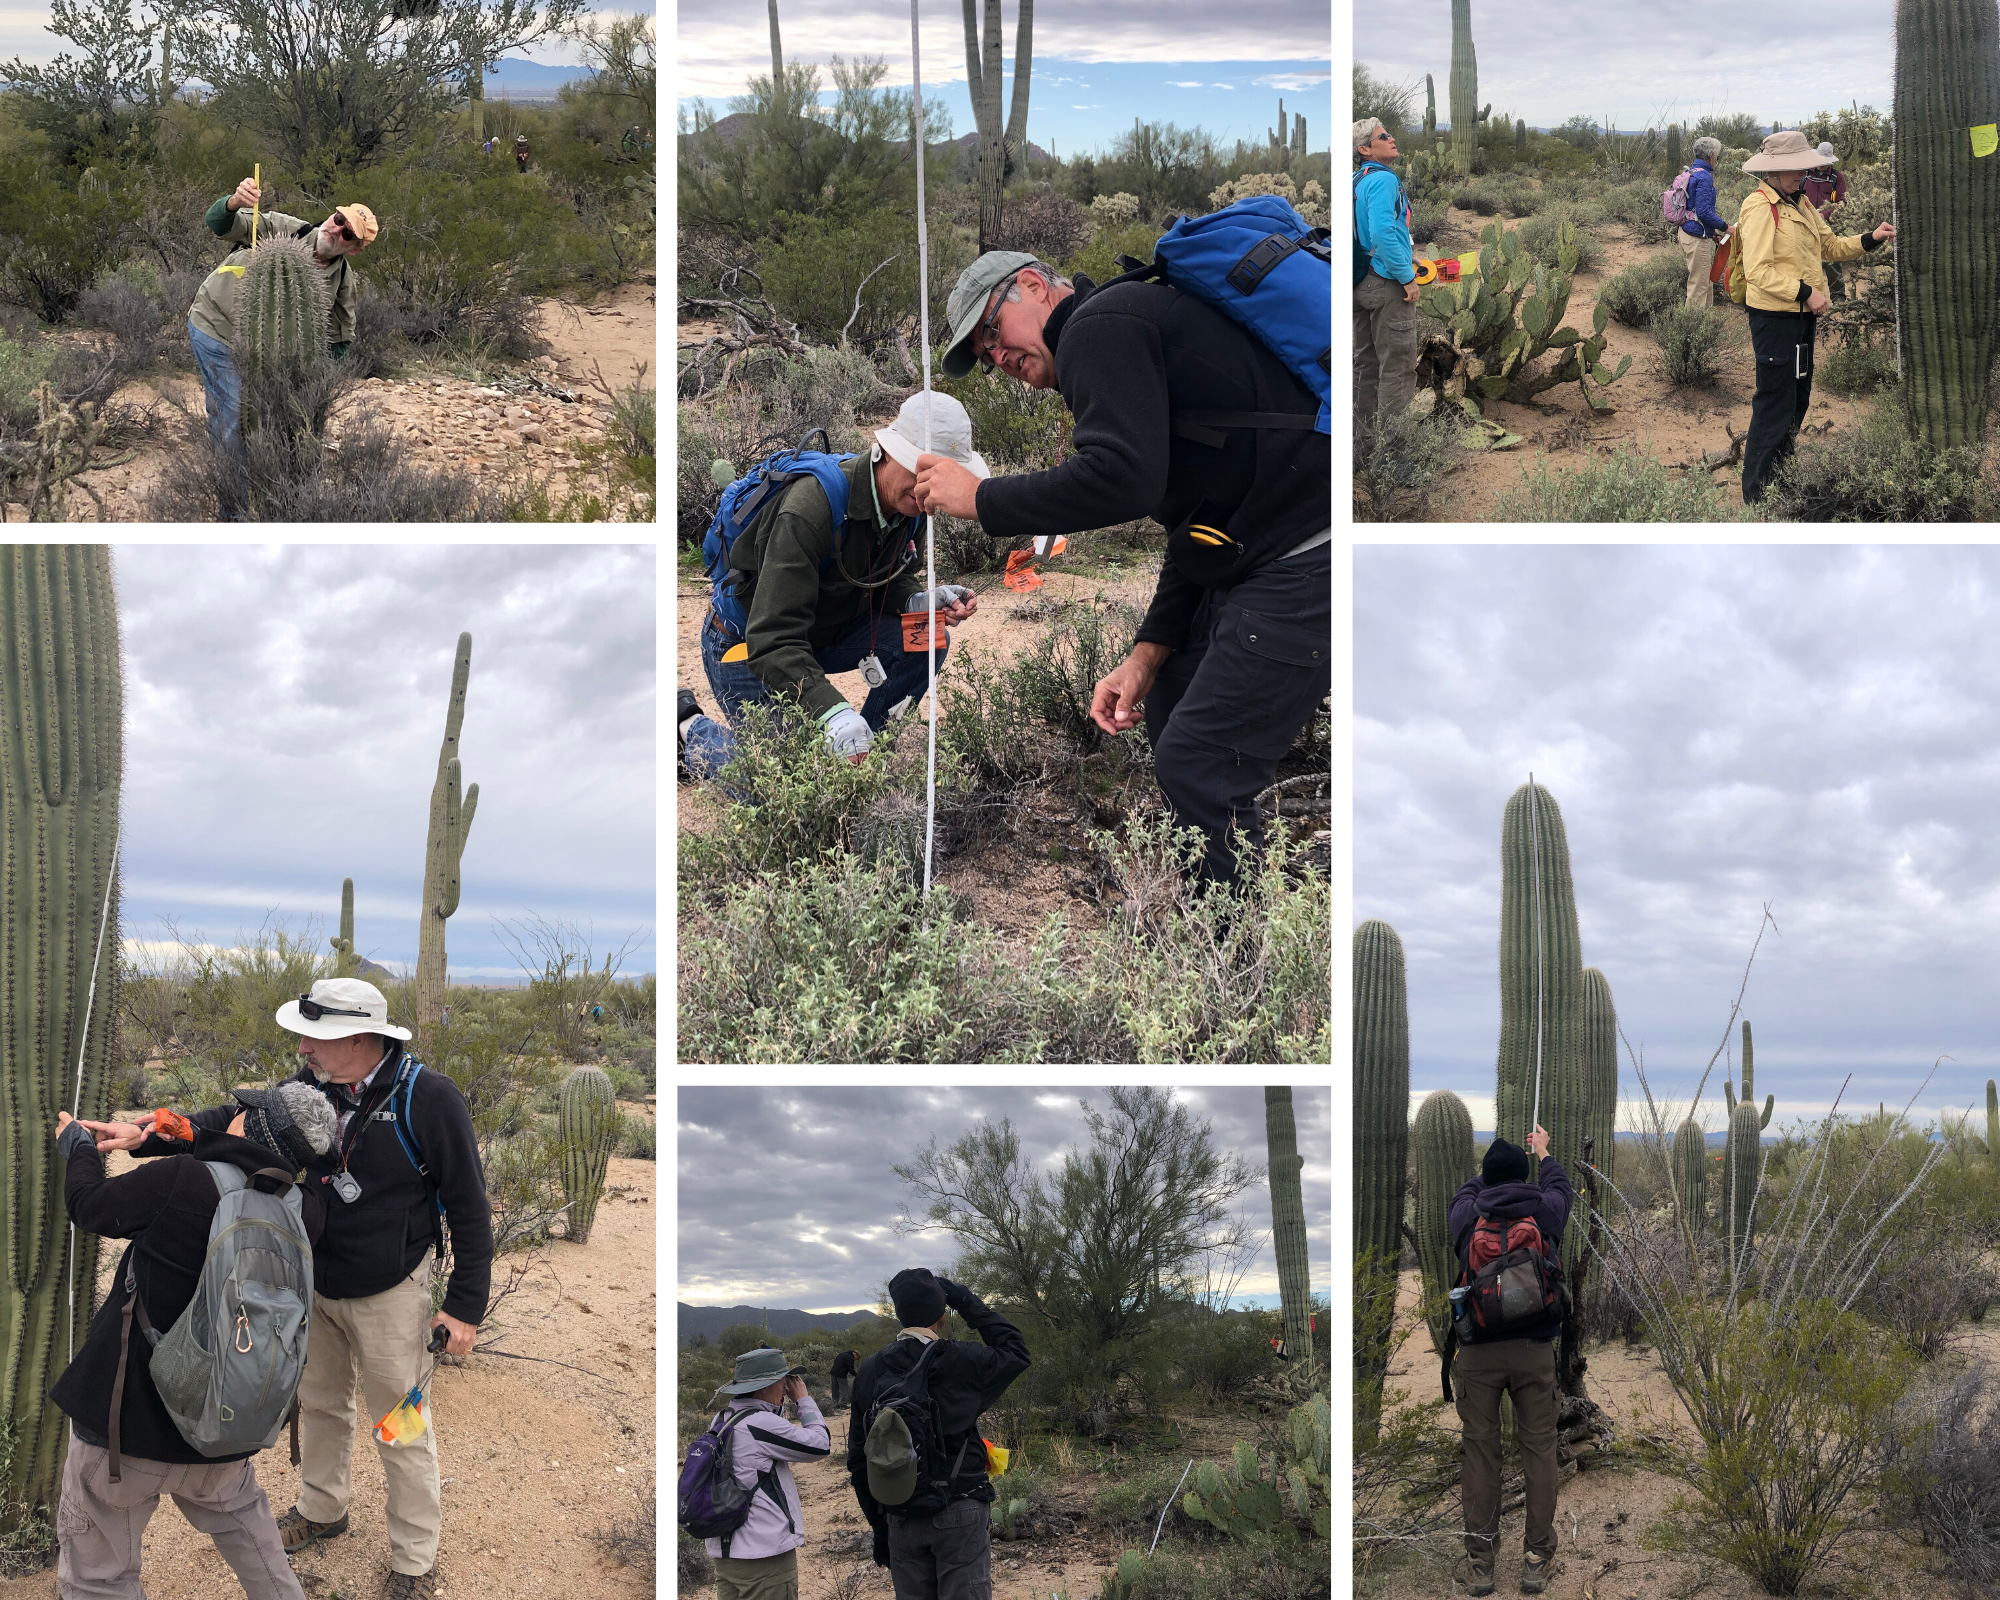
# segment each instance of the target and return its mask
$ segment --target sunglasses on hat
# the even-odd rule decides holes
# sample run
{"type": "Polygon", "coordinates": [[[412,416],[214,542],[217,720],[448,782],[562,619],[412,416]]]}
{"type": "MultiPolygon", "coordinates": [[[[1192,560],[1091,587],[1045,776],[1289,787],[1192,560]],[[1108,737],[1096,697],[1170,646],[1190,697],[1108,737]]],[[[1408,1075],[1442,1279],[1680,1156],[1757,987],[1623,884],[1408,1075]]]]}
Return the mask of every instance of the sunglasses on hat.
{"type": "Polygon", "coordinates": [[[300,994],[297,1004],[301,1016],[308,1020],[316,1021],[328,1016],[342,1016],[367,1018],[371,1014],[366,1010],[333,1008],[314,1001],[308,995],[300,994]]]}

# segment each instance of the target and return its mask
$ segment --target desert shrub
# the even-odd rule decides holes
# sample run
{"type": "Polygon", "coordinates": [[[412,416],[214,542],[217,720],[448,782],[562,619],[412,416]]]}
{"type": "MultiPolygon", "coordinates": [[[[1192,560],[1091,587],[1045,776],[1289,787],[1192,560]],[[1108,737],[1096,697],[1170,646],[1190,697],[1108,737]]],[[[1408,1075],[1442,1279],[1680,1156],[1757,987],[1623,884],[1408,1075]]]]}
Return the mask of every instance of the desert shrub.
{"type": "Polygon", "coordinates": [[[200,277],[192,271],[162,271],[143,261],[132,261],[103,277],[79,298],[74,319],[80,326],[108,333],[112,338],[120,380],[170,364],[182,367],[193,365],[186,329],[186,314],[200,286],[200,277]]]}
{"type": "Polygon", "coordinates": [[[1849,396],[1866,394],[1897,382],[1895,349],[1892,339],[1871,338],[1858,334],[1848,338],[1835,338],[1815,359],[1815,383],[1829,392],[1849,396]]]}
{"type": "Polygon", "coordinates": [[[50,379],[57,360],[58,348],[45,340],[17,341],[0,332],[0,436],[24,434],[34,426],[39,415],[35,392],[43,382],[50,379]]]}
{"type": "Polygon", "coordinates": [[[658,1537],[657,1516],[657,1497],[650,1477],[645,1477],[633,1486],[636,1503],[631,1515],[613,1520],[597,1530],[597,1541],[613,1562],[649,1579],[656,1574],[658,1537]]]}
{"type": "Polygon", "coordinates": [[[1730,514],[1721,489],[1706,472],[1696,471],[1676,475],[1648,451],[1629,451],[1621,445],[1611,456],[1571,468],[1552,468],[1546,455],[1538,455],[1531,469],[1525,469],[1520,486],[1502,496],[1498,514],[1504,520],[1535,522],[1707,522],[1727,520],[1730,514]]]}
{"type": "Polygon", "coordinates": [[[1600,140],[1600,130],[1594,119],[1586,114],[1574,114],[1558,126],[1549,130],[1549,136],[1578,151],[1593,152],[1597,150],[1600,140]]]}
{"type": "Polygon", "coordinates": [[[1447,207],[1440,203],[1413,201],[1411,209],[1411,229],[1413,241],[1418,244],[1432,244],[1447,221],[1447,207]]]}
{"type": "Polygon", "coordinates": [[[1108,737],[1088,715],[1096,683],[1129,655],[1141,615],[1129,604],[1114,601],[1102,605],[1067,605],[1027,650],[1020,653],[1008,670],[1011,691],[1022,716],[1047,726],[1076,749],[1087,754],[1102,748],[1108,737]]]}
{"type": "MultiPolygon", "coordinates": [[[[1066,257],[1053,263],[1065,274],[1084,273],[1100,284],[1120,272],[1117,259],[1121,254],[1147,263],[1154,258],[1154,248],[1162,231],[1155,221],[1143,218],[1120,224],[1100,222],[1090,239],[1066,257]]],[[[934,316],[933,328],[941,326],[934,316]]]]}
{"type": "Polygon", "coordinates": [[[629,1114],[622,1114],[616,1154],[625,1158],[652,1161],[657,1157],[657,1130],[654,1121],[629,1114]]]}
{"type": "Polygon", "coordinates": [[[1607,279],[1599,291],[1597,302],[1606,306],[1611,317],[1626,326],[1645,327],[1657,315],[1685,299],[1687,266],[1677,250],[1661,251],[1647,257],[1607,279]]]}
{"type": "Polygon", "coordinates": [[[1395,521],[1422,521],[1428,512],[1433,485],[1463,462],[1463,427],[1449,412],[1425,413],[1413,407],[1379,422],[1375,443],[1366,461],[1358,464],[1355,476],[1355,513],[1358,518],[1395,521]]]}
{"type": "Polygon", "coordinates": [[[70,186],[37,175],[14,159],[14,172],[0,181],[0,298],[27,308],[45,322],[58,324],[70,319],[85,292],[118,260],[135,208],[129,193],[92,177],[70,186]]]}
{"type": "Polygon", "coordinates": [[[1536,214],[1544,205],[1544,197],[1539,186],[1530,181],[1514,178],[1499,186],[1505,211],[1510,217],[1523,218],[1536,214]]]}
{"type": "Polygon", "coordinates": [[[1670,242],[1678,227],[1665,221],[1662,210],[1662,185],[1650,178],[1641,178],[1636,181],[1607,185],[1597,197],[1610,219],[1626,226],[1642,242],[1670,242]]]}
{"type": "Polygon", "coordinates": [[[730,1324],[715,1339],[715,1351],[726,1362],[732,1362],[749,1350],[767,1347],[768,1335],[761,1325],[752,1323],[730,1324]]]}
{"type": "Polygon", "coordinates": [[[1938,1380],[1904,1415],[1893,1420],[1886,1448],[1893,1468],[1885,1477],[1885,1518],[1894,1526],[1915,1530],[1925,1545],[1941,1553],[1950,1575],[1983,1594],[2000,1584],[2000,1417],[1991,1406],[1993,1370],[1981,1362],[1938,1380]]]}
{"type": "Polygon", "coordinates": [[[1051,469],[1067,455],[1071,422],[1066,408],[1056,390],[1036,390],[998,371],[977,367],[962,378],[952,379],[934,371],[934,387],[957,398],[965,406],[972,423],[974,445],[996,470],[1033,471],[1051,469]]]}
{"type": "Polygon", "coordinates": [[[1579,273],[1590,271],[1603,254],[1602,243],[1589,231],[1585,208],[1574,201],[1550,205],[1520,223],[1516,231],[1522,245],[1535,260],[1552,269],[1560,266],[1560,252],[1565,233],[1572,242],[1576,253],[1575,270],[1579,273]]]}
{"type": "Polygon", "coordinates": [[[1453,204],[1462,209],[1468,209],[1483,217],[1491,217],[1498,213],[1506,203],[1506,194],[1497,184],[1477,183],[1464,186],[1453,197],[1453,204]]]}
{"type": "Polygon", "coordinates": [[[1719,374],[1722,362],[1741,341],[1740,326],[1729,315],[1711,305],[1688,305],[1684,303],[1667,307],[1651,319],[1650,329],[1660,348],[1660,365],[1663,376],[1674,388],[1711,386],[1719,374]]]}
{"type": "Polygon", "coordinates": [[[1066,194],[1033,192],[1009,198],[1004,208],[998,249],[1027,252],[1051,264],[1064,258],[1090,235],[1092,215],[1066,194]]]}
{"type": "Polygon", "coordinates": [[[1693,140],[1705,136],[1714,136],[1724,145],[1725,153],[1740,148],[1747,152],[1757,148],[1765,135],[1765,126],[1755,115],[1748,113],[1703,115],[1687,134],[1686,143],[1691,146],[1693,140]]]}
{"type": "MultiPolygon", "coordinates": [[[[1256,1379],[1269,1373],[1272,1363],[1270,1340],[1282,1331],[1282,1318],[1268,1312],[1236,1310],[1212,1313],[1204,1308],[1191,1312],[1177,1330],[1173,1345],[1181,1380],[1217,1404],[1224,1401],[1256,1379]]],[[[1157,1503],[1150,1508],[1156,1518],[1159,1508],[1157,1503]]]]}
{"type": "Polygon", "coordinates": [[[1910,435],[1903,417],[1898,389],[1887,386],[1858,431],[1802,438],[1754,510],[1758,520],[1828,522],[1957,522],[1991,520],[1995,496],[1983,477],[1978,449],[1969,446],[1934,450],[1910,435]]]}
{"type": "Polygon", "coordinates": [[[1165,1511],[1165,1527],[1182,1535],[1200,1526],[1190,1518],[1176,1492],[1184,1473],[1183,1463],[1175,1461],[1116,1479],[1098,1492],[1092,1507],[1097,1518],[1123,1538],[1151,1538],[1165,1511]]]}
{"type": "MultiPolygon", "coordinates": [[[[767,251],[761,276],[770,302],[812,339],[832,344],[848,340],[868,351],[887,341],[911,321],[919,290],[915,222],[908,208],[880,208],[847,222],[816,216],[786,216],[779,219],[779,242],[767,251]]],[[[930,318],[933,329],[945,326],[945,306],[950,287],[977,251],[956,228],[938,228],[929,231],[930,318]]]]}
{"type": "Polygon", "coordinates": [[[1972,1312],[1982,1310],[2000,1288],[1981,1243],[1964,1224],[1955,1205],[1947,1206],[1934,1194],[1899,1211],[1880,1265],[1856,1305],[1864,1315],[1899,1339],[1919,1360],[1933,1360],[1952,1347],[1972,1312]]]}

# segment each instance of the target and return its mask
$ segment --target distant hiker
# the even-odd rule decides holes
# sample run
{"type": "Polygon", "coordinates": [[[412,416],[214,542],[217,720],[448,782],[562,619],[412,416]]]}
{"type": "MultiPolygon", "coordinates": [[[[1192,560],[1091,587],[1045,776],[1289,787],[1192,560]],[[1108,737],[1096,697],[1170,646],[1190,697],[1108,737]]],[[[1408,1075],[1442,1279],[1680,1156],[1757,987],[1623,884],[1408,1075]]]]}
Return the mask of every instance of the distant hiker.
{"type": "Polygon", "coordinates": [[[1895,238],[1896,227],[1885,221],[1868,235],[1837,236],[1811,203],[1801,203],[1805,174],[1828,163],[1796,130],[1766,136],[1758,153],[1743,163],[1744,172],[1761,175],[1759,185],[1743,200],[1732,247],[1741,260],[1731,264],[1731,294],[1744,290],[1756,367],[1756,387],[1743,467],[1742,492],[1745,503],[1760,501],[1768,484],[1791,454],[1810,404],[1817,315],[1830,305],[1823,262],[1853,259],[1895,238]]]}
{"type": "Polygon", "coordinates": [[[899,1272],[887,1286],[902,1329],[893,1344],[859,1364],[848,1436],[848,1471],[859,1505],[874,1532],[874,1564],[890,1568],[895,1600],[991,1600],[989,1504],[995,1499],[977,1420],[1031,1364],[1020,1330],[963,1286],[916,1267],[899,1272]],[[942,1338],[949,1307],[983,1340],[983,1348],[942,1338]]]}
{"type": "MultiPolygon", "coordinates": [[[[162,1495],[170,1495],[195,1528],[210,1537],[252,1600],[303,1600],[254,1466],[255,1451],[213,1457],[196,1449],[176,1423],[153,1380],[154,1346],[144,1327],[168,1334],[196,1296],[224,1183],[208,1164],[230,1168],[236,1186],[282,1195],[276,1174],[295,1174],[330,1147],[336,1129],[332,1108],[312,1089],[290,1082],[273,1091],[239,1091],[225,1125],[194,1129],[192,1142],[172,1141],[173,1154],[108,1179],[94,1133],[114,1148],[125,1125],[85,1123],[60,1115],[56,1150],[65,1163],[64,1198],[71,1219],[82,1233],[131,1240],[83,1342],[49,1396],[72,1419],[58,1514],[58,1594],[64,1598],[139,1593],[143,1535],[162,1495]],[[135,1330],[127,1325],[127,1307],[146,1320],[135,1330]]],[[[326,1213],[320,1193],[299,1191],[298,1219],[309,1245],[321,1232],[326,1213]]]]}
{"type": "MultiPolygon", "coordinates": [[[[977,521],[992,539],[1065,534],[1150,516],[1168,530],[1166,558],[1129,655],[1095,684],[1088,714],[1114,737],[1146,722],[1159,786],[1175,821],[1207,836],[1199,871],[1205,880],[1234,884],[1243,866],[1236,851],[1261,848],[1264,819],[1255,802],[1331,687],[1331,450],[1316,393],[1266,338],[1223,312],[1214,284],[1194,266],[1172,283],[1149,276],[1151,266],[1100,286],[1081,274],[1067,279],[1029,253],[989,250],[961,274],[947,299],[952,338],[941,366],[953,378],[986,362],[1032,389],[1057,389],[1073,418],[1072,451],[1053,469],[981,480],[935,454],[918,462],[918,490],[928,510],[977,521]]],[[[1190,223],[1225,217],[1220,234],[1243,260],[1297,262],[1308,286],[1328,259],[1320,239],[1282,231],[1304,224],[1282,201],[1256,196],[1190,223]]],[[[1330,264],[1325,289],[1296,301],[1267,275],[1258,290],[1297,350],[1331,333],[1330,264]]],[[[1206,237],[1169,232],[1155,248],[1160,257],[1206,237]]]]}
{"type": "Polygon", "coordinates": [[[1358,163],[1354,180],[1354,462],[1361,467],[1374,449],[1380,418],[1400,416],[1413,400],[1422,339],[1410,203],[1392,164],[1400,158],[1397,143],[1377,117],[1354,123],[1353,146],[1358,163]]]}
{"type": "Polygon", "coordinates": [[[1497,1137],[1484,1155],[1480,1175],[1467,1181],[1449,1203],[1448,1224],[1460,1267],[1459,1283],[1477,1282],[1480,1271],[1503,1276],[1511,1321],[1496,1310],[1500,1293],[1492,1291],[1477,1311],[1456,1315],[1446,1349],[1445,1398],[1455,1398],[1462,1426],[1462,1497],[1470,1594],[1492,1595],[1501,1501],[1501,1395],[1512,1393],[1526,1481],[1525,1561],[1521,1592],[1542,1593],[1557,1546],[1554,1522],[1557,1499],[1556,1377],[1553,1342],[1561,1330],[1560,1243],[1575,1197],[1564,1168],[1547,1154],[1548,1134],[1538,1124],[1528,1142],[1541,1163],[1534,1182],[1528,1152],[1497,1137]],[[1469,1327],[1476,1315],[1491,1319],[1486,1327],[1469,1327]],[[1536,1309],[1524,1318],[1517,1309],[1525,1302],[1536,1309]]]}
{"type": "Polygon", "coordinates": [[[747,1512],[729,1533],[703,1539],[715,1568],[715,1600],[798,1600],[798,1549],[805,1539],[803,1504],[788,1462],[826,1459],[830,1454],[830,1434],[798,1368],[789,1367],[781,1351],[764,1347],[744,1353],[734,1363],[733,1380],[719,1389],[716,1395],[733,1397],[711,1423],[708,1432],[726,1440],[734,1487],[747,1496],[747,1512]],[[786,1421],[781,1407],[788,1401],[796,1406],[796,1422],[786,1421]]]}
{"type": "MultiPolygon", "coordinates": [[[[1828,141],[1821,141],[1816,151],[1827,164],[1808,172],[1801,186],[1802,192],[1823,218],[1830,218],[1831,209],[1846,200],[1849,184],[1848,176],[1837,171],[1831,163],[1837,160],[1834,146],[1828,141]]],[[[1838,262],[1824,262],[1829,295],[1832,300],[1846,299],[1844,284],[1838,262]]]]}
{"type": "Polygon", "coordinates": [[[513,150],[518,172],[524,175],[528,167],[530,152],[527,137],[523,134],[516,137],[513,150]]]}
{"type": "Polygon", "coordinates": [[[858,1352],[851,1350],[837,1355],[831,1367],[831,1407],[837,1410],[847,1403],[850,1391],[850,1384],[859,1362],[858,1352]]]}
{"type": "Polygon", "coordinates": [[[489,136],[484,142],[482,147],[483,153],[490,158],[498,136],[489,136]]]}
{"type": "Polygon", "coordinates": [[[1680,223],[1677,236],[1686,267],[1685,304],[1689,306],[1711,306],[1715,303],[1712,273],[1718,241],[1727,238],[1728,224],[1716,210],[1717,194],[1714,177],[1714,162],[1723,147],[1716,137],[1703,136],[1694,140],[1685,191],[1686,219],[1680,223]]]}
{"type": "MultiPolygon", "coordinates": [[[[693,690],[679,689],[676,715],[682,776],[711,777],[733,756],[743,709],[753,703],[789,704],[815,720],[835,753],[859,762],[888,722],[905,714],[925,693],[928,674],[921,623],[916,627],[915,649],[906,649],[901,618],[929,610],[922,563],[923,513],[915,492],[917,461],[925,435],[926,396],[920,392],[904,402],[892,424],[876,431],[868,454],[839,455],[801,450],[767,458],[728,489],[703,546],[711,578],[711,603],[701,631],[702,662],[726,724],[706,716],[693,690]],[[826,675],[858,669],[871,688],[858,712],[826,675]]],[[[959,400],[935,391],[929,396],[930,446],[982,480],[989,469],[973,446],[971,419],[959,400]]],[[[937,597],[938,623],[959,624],[978,611],[977,597],[964,585],[940,584],[937,597]]],[[[940,675],[950,646],[946,636],[934,647],[940,675]]]]}

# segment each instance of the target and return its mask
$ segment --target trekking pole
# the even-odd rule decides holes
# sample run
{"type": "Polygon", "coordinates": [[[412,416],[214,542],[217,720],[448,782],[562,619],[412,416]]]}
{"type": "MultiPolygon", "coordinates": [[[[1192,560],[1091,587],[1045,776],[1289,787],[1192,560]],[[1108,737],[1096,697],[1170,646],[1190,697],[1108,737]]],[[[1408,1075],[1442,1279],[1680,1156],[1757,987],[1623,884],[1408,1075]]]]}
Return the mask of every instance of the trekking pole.
{"type": "MultiPolygon", "coordinates": [[[[1536,982],[1536,1075],[1531,1122],[1528,1136],[1531,1152],[1533,1130],[1539,1123],[1539,1095],[1541,1084],[1543,1056],[1543,944],[1540,913],[1541,905],[1541,885],[1539,873],[1539,831],[1535,781],[1531,771],[1529,788],[1530,794],[1531,849],[1533,914],[1537,967],[1536,982]]],[[[1535,1180],[1540,1185],[1539,1161],[1533,1163],[1535,1180]]]]}
{"type": "MultiPolygon", "coordinates": [[[[925,211],[925,153],[921,78],[918,0],[911,0],[913,119],[913,146],[915,150],[920,314],[923,389],[925,396],[922,450],[928,455],[931,443],[930,399],[932,392],[927,280],[927,221],[925,211]]],[[[928,712],[923,896],[927,901],[931,893],[934,840],[937,697],[936,600],[934,513],[925,513],[927,599],[929,603],[926,635],[928,712]]]]}
{"type": "MultiPolygon", "coordinates": [[[[122,816],[114,838],[114,848],[100,918],[100,923],[80,1039],[76,1082],[71,1113],[73,1120],[80,1117],[81,1085],[91,1012],[94,1008],[94,997],[108,915],[108,903],[112,886],[116,879],[119,846],[122,840],[122,816]]],[[[72,1220],[69,1231],[68,1278],[68,1336],[69,1360],[74,1361],[76,1226],[72,1220]]]]}

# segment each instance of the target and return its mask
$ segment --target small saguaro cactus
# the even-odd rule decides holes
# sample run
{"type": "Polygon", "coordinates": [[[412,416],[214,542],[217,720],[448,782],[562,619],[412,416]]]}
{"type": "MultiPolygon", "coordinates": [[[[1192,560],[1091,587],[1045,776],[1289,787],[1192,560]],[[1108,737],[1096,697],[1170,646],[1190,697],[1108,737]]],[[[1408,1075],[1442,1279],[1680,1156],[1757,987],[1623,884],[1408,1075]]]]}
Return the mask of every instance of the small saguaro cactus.
{"type": "Polygon", "coordinates": [[[1987,1154],[1996,1165],[2000,1165],[2000,1087],[1994,1079],[1989,1079],[1987,1085],[1987,1154]]]}
{"type": "Polygon", "coordinates": [[[1666,133],[1666,158],[1668,166],[1678,172],[1683,164],[1682,155],[1682,134],[1680,125],[1676,123],[1668,126],[1666,133]]]}
{"type": "Polygon", "coordinates": [[[1704,1228],[1706,1212],[1707,1160],[1706,1138],[1702,1130],[1690,1115],[1677,1128],[1673,1145],[1672,1168],[1675,1195],[1691,1231],[1698,1235],[1704,1228]]]}
{"type": "Polygon", "coordinates": [[[354,892],[352,877],[343,880],[339,933],[328,941],[336,954],[336,975],[342,977],[352,976],[358,963],[354,950],[354,892]]]}
{"type": "Polygon", "coordinates": [[[606,1179],[609,1155],[617,1140],[620,1123],[613,1086],[608,1076],[596,1067],[578,1067],[565,1080],[560,1090],[559,1125],[564,1190],[567,1203],[567,1238],[581,1244],[588,1239],[606,1179]]]}
{"type": "Polygon", "coordinates": [[[925,842],[925,808],[920,800],[899,791],[887,791],[872,802],[855,822],[849,839],[854,853],[871,866],[886,860],[901,877],[920,883],[922,877],[925,842]]]}
{"type": "Polygon", "coordinates": [[[316,360],[326,349],[332,296],[326,279],[314,261],[311,245],[297,239],[263,239],[245,266],[237,296],[234,325],[237,360],[245,373],[295,370],[316,360]]]}
{"type": "Polygon", "coordinates": [[[476,782],[461,793],[462,772],[458,752],[470,666],[471,636],[468,632],[460,634],[456,651],[445,733],[440,749],[431,800],[419,937],[417,981],[417,1022],[420,1033],[441,1022],[447,983],[446,923],[460,903],[460,862],[476,809],[479,791],[476,782]]]}
{"type": "Polygon", "coordinates": [[[1517,157],[1524,157],[1527,153],[1527,126],[1524,119],[1517,119],[1515,126],[1515,146],[1517,157]]]}
{"type": "Polygon", "coordinates": [[[1478,1171],[1470,1115],[1463,1101],[1452,1091],[1440,1090],[1428,1094],[1415,1116],[1412,1137],[1416,1154],[1417,1201],[1414,1230],[1429,1328],[1435,1350],[1442,1355],[1449,1320],[1448,1293],[1456,1278],[1457,1264],[1449,1227],[1449,1208],[1452,1197],[1478,1171]]]}
{"type": "Polygon", "coordinates": [[[1401,1252],[1409,1131],[1409,1033],[1404,953],[1400,937],[1388,923],[1371,919],[1358,926],[1353,937],[1353,1101],[1354,1248],[1357,1257],[1370,1251],[1379,1265],[1391,1271],[1401,1252]]]}

